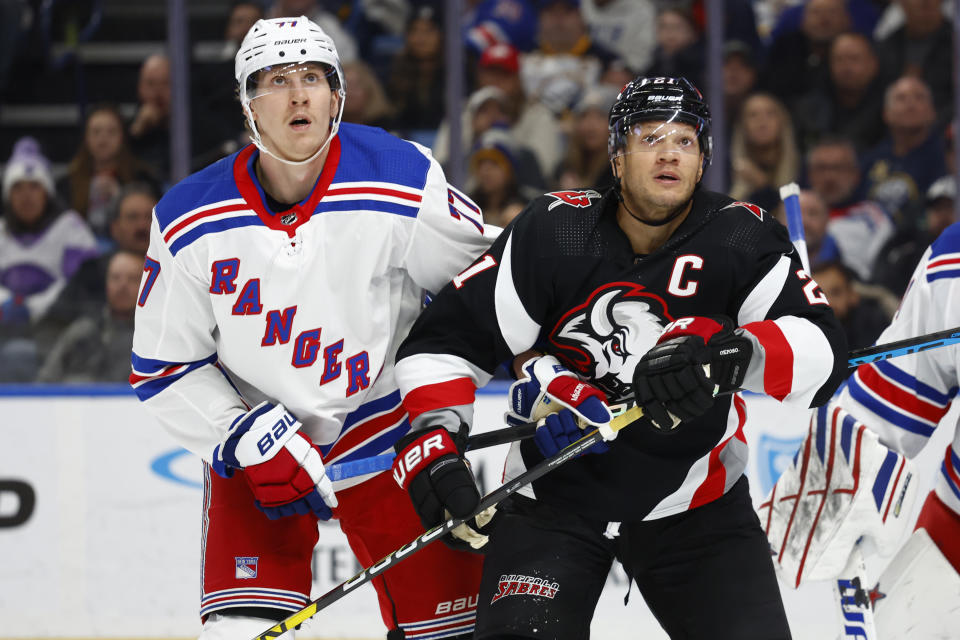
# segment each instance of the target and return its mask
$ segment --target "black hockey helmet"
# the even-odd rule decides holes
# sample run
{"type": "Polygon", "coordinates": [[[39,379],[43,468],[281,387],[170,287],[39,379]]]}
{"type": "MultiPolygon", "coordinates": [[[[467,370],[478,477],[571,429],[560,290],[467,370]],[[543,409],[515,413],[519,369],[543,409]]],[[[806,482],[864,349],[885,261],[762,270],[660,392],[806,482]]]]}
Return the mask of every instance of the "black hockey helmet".
{"type": "Polygon", "coordinates": [[[651,121],[680,122],[692,125],[696,130],[705,168],[709,165],[712,155],[711,121],[710,112],[701,92],[685,77],[638,77],[625,85],[617,97],[609,116],[609,137],[608,150],[611,158],[626,146],[626,136],[630,126],[638,122],[651,121]]]}

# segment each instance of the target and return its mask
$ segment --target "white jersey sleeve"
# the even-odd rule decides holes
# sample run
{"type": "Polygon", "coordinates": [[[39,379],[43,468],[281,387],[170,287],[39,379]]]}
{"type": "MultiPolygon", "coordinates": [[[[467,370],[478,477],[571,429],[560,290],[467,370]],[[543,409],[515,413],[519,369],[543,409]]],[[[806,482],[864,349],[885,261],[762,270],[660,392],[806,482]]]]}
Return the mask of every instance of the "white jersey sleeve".
{"type": "Polygon", "coordinates": [[[488,248],[497,235],[498,229],[484,224],[480,208],[466,195],[447,183],[442,169],[426,148],[416,145],[430,160],[420,211],[410,233],[404,262],[411,277],[417,284],[432,293],[436,293],[467,265],[488,248]]]}
{"type": "MultiPolygon", "coordinates": [[[[947,412],[958,391],[958,363],[960,359],[960,347],[952,345],[889,360],[861,365],[850,378],[840,397],[841,406],[878,433],[883,444],[912,458],[925,446],[947,412]]],[[[878,340],[880,344],[918,336],[960,326],[960,224],[953,224],[928,248],[916,269],[897,314],[878,340]]],[[[956,455],[960,442],[960,428],[953,424],[954,437],[944,456],[936,488],[941,499],[956,512],[960,514],[960,458],[956,455]]]]}
{"type": "Polygon", "coordinates": [[[235,418],[246,410],[245,403],[219,368],[215,336],[216,326],[207,290],[210,284],[171,254],[154,215],[136,314],[130,382],[141,401],[147,404],[162,425],[181,445],[209,462],[214,448],[235,418]]]}

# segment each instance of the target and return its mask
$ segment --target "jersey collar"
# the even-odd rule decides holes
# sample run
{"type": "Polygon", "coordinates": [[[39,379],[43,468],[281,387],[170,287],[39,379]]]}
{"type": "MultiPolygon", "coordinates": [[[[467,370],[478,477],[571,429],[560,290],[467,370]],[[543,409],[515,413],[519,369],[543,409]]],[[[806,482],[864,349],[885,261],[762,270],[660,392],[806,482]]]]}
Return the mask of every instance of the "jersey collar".
{"type": "Polygon", "coordinates": [[[275,214],[271,213],[265,203],[265,195],[253,168],[259,152],[254,145],[250,144],[240,151],[234,161],[233,170],[235,181],[241,196],[267,227],[286,232],[292,239],[298,227],[308,221],[331,184],[339,163],[341,148],[339,136],[335,136],[331,141],[329,151],[321,173],[307,198],[286,211],[275,214]],[[283,224],[280,219],[291,214],[295,215],[297,219],[291,224],[283,224]]]}

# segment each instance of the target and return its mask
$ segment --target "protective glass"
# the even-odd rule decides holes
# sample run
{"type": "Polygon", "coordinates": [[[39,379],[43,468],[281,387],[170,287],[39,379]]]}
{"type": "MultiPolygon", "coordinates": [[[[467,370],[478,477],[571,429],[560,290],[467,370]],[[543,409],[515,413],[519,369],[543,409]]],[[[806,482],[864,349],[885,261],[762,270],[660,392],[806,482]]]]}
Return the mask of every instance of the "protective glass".
{"type": "Polygon", "coordinates": [[[307,61],[283,65],[267,67],[251,74],[247,81],[246,91],[247,97],[251,100],[273,94],[304,90],[310,91],[328,88],[332,91],[337,88],[337,75],[333,67],[319,62],[311,62],[307,61]]]}
{"type": "Polygon", "coordinates": [[[658,152],[662,153],[666,152],[697,155],[701,152],[700,135],[702,128],[679,122],[638,122],[626,126],[624,133],[625,144],[620,151],[620,155],[627,153],[658,152]]]}

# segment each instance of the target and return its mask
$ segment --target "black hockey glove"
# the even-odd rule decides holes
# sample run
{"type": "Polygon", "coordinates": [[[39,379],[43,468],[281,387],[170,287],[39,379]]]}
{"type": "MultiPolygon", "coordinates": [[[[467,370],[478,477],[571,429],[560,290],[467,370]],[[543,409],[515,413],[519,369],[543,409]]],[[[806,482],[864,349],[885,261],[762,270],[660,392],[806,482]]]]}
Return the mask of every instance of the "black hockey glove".
{"type": "MultiPolygon", "coordinates": [[[[441,427],[433,427],[408,433],[394,445],[397,455],[393,464],[393,475],[398,484],[408,492],[417,513],[426,529],[432,528],[446,519],[445,511],[455,517],[469,516],[479,505],[480,495],[468,463],[462,454],[464,447],[462,443],[458,444],[447,430],[441,427]]],[[[467,429],[463,424],[456,440],[465,442],[467,429]]]]}
{"type": "Polygon", "coordinates": [[[732,322],[726,318],[689,317],[678,319],[667,327],[655,346],[642,357],[635,370],[633,379],[636,401],[657,428],[667,430],[675,427],[674,415],[682,422],[701,416],[712,406],[716,393],[738,389],[742,383],[752,354],[752,345],[749,340],[735,333],[732,322]]]}

